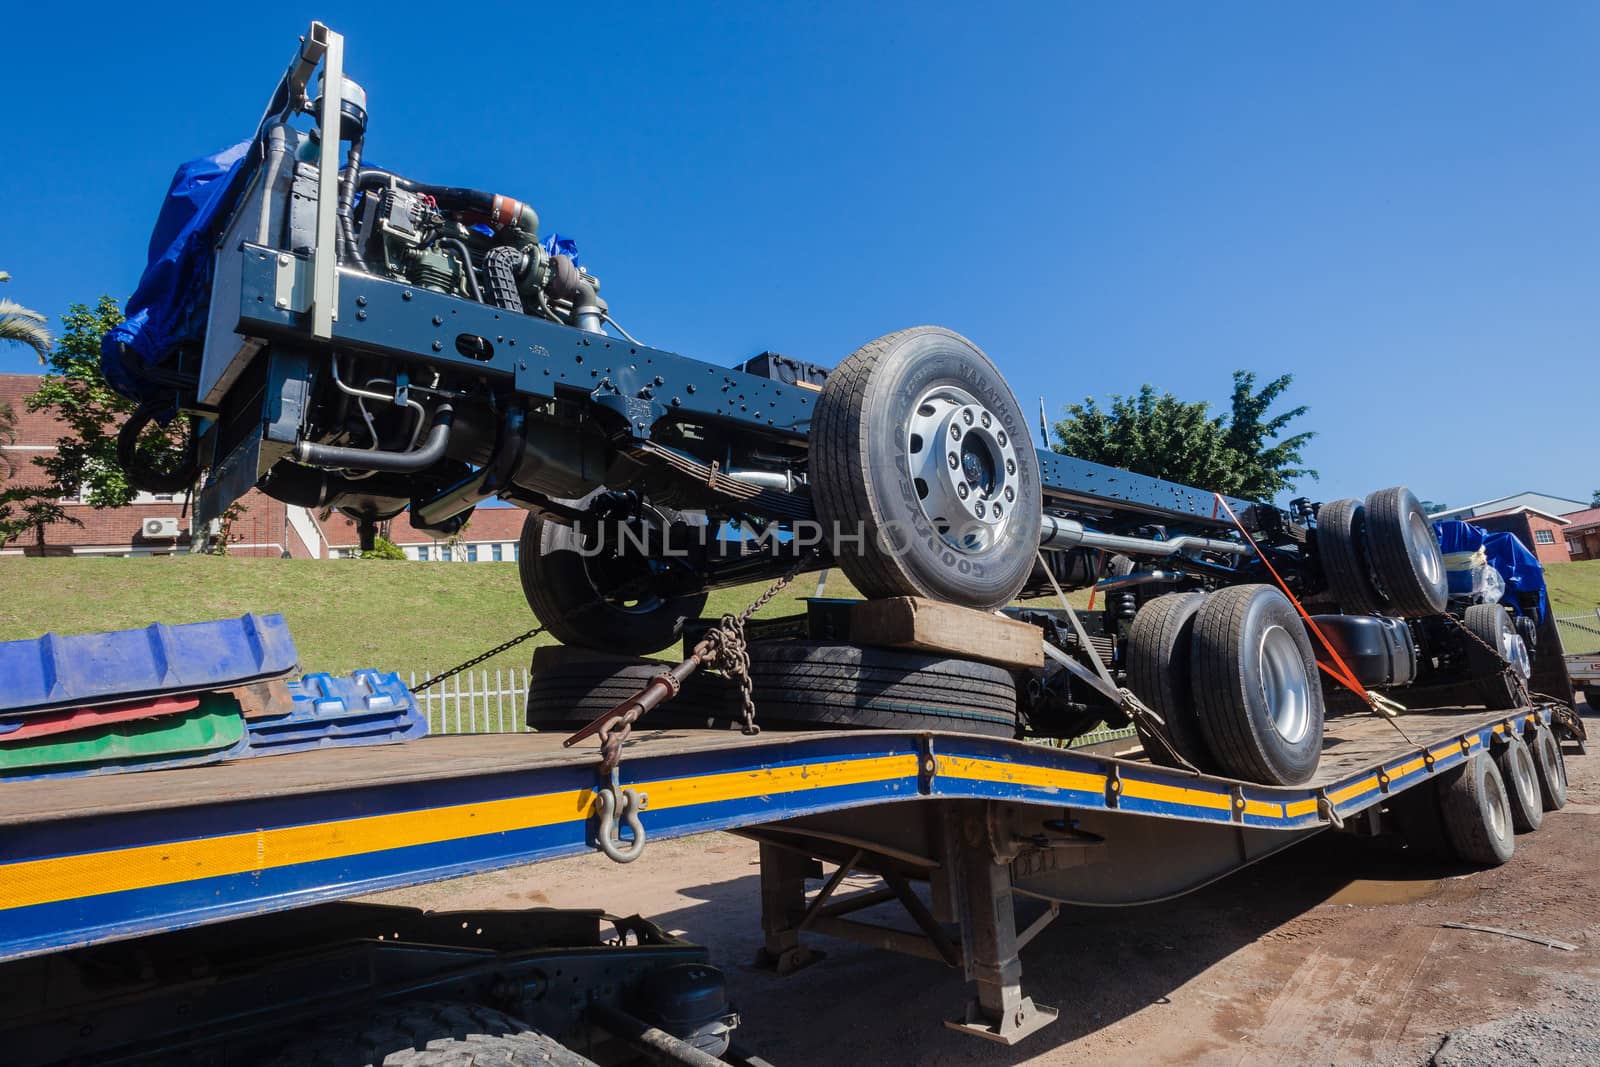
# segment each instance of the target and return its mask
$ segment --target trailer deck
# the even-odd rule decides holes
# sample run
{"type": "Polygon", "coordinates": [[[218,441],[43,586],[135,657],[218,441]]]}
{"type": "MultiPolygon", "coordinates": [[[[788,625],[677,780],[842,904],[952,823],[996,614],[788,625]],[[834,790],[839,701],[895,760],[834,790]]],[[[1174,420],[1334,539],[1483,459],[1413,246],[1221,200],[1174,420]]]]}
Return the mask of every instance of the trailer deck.
{"type": "MultiPolygon", "coordinates": [[[[58,782],[0,783],[0,960],[306,905],[581,852],[594,846],[595,753],[561,747],[559,734],[443,736],[395,746],[306,752],[233,764],[58,782]]],[[[1272,788],[1047,745],[951,734],[886,731],[803,732],[639,731],[626,747],[620,782],[647,794],[643,823],[651,839],[730,829],[775,841],[786,834],[877,855],[891,865],[937,867],[929,849],[847,838],[814,821],[833,812],[873,809],[855,823],[917,824],[912,801],[997,801],[1047,812],[1063,808],[1084,837],[1117,841],[1111,827],[1151,820],[1232,830],[1236,840],[1186,881],[1151,885],[1158,896],[1194,887],[1306,835],[1342,822],[1489,746],[1497,735],[1550,722],[1548,707],[1510,713],[1460,708],[1409,714],[1396,725],[1367,715],[1329,720],[1321,772],[1303,788],[1272,788]]],[[[1111,866],[1127,870],[1138,848],[1111,866]]],[[[1037,895],[1075,900],[1046,888],[1037,895]]]]}

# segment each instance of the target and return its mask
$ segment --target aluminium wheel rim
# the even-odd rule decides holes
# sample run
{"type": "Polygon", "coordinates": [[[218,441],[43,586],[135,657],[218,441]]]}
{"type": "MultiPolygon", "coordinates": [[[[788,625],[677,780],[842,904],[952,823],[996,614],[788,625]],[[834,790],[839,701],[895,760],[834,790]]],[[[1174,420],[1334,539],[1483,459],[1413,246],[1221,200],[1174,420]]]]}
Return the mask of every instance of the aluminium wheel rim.
{"type": "Polygon", "coordinates": [[[1506,661],[1525,682],[1531,678],[1531,660],[1525,643],[1520,635],[1507,629],[1501,633],[1501,654],[1506,661]]]}
{"type": "Polygon", "coordinates": [[[947,547],[966,555],[982,553],[1003,540],[1007,531],[1017,519],[1020,465],[1014,440],[1007,434],[1000,418],[969,392],[955,385],[940,384],[929,387],[918,397],[906,426],[905,441],[908,471],[923,516],[947,547]]]}
{"type": "Polygon", "coordinates": [[[1279,737],[1288,744],[1294,745],[1304,740],[1311,728],[1311,701],[1310,684],[1300,646],[1285,628],[1273,624],[1263,632],[1259,645],[1259,679],[1267,710],[1268,720],[1279,737]]]}
{"type": "Polygon", "coordinates": [[[1442,554],[1431,527],[1424,516],[1413,513],[1408,521],[1410,537],[1417,554],[1417,565],[1426,583],[1431,586],[1437,586],[1444,583],[1444,574],[1442,554]]]}

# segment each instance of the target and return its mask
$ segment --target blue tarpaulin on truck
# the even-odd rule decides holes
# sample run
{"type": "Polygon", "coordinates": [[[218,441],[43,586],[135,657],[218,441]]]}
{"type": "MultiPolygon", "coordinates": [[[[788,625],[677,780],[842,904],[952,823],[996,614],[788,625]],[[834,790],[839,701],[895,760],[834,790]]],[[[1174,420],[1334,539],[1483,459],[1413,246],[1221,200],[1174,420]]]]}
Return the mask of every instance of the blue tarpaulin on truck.
{"type": "Polygon", "coordinates": [[[101,368],[109,384],[120,394],[139,401],[159,400],[173,391],[151,380],[146,371],[167,361],[177,345],[197,342],[203,337],[210,282],[212,229],[234,175],[243,165],[251,142],[246,141],[179,166],[172,180],[150,240],[147,266],[135,291],[126,304],[124,322],[106,333],[102,343],[101,368]]]}
{"type": "MultiPolygon", "coordinates": [[[[1510,532],[1491,533],[1471,524],[1457,520],[1445,520],[1433,523],[1443,553],[1474,552],[1480,548],[1484,550],[1487,563],[1501,575],[1509,591],[1525,595],[1537,595],[1537,619],[1542,622],[1549,607],[1542,567],[1535,555],[1510,532]]],[[[1519,614],[1524,612],[1519,598],[1512,597],[1505,601],[1519,614]]]]}

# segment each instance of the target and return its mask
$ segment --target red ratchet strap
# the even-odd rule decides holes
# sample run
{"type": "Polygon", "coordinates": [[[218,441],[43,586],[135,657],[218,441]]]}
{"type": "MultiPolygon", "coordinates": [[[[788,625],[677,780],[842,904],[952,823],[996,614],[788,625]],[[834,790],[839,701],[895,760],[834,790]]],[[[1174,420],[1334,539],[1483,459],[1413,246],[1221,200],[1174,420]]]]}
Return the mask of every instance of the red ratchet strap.
{"type": "Polygon", "coordinates": [[[1375,705],[1372,695],[1359,683],[1354,673],[1343,660],[1324,633],[1294,595],[1221,494],[1214,494],[1216,502],[1232,521],[1272,576],[1280,588],[1326,651],[1337,668],[1331,667],[1318,658],[1317,663],[1318,667],[1370,705],[1375,705]]]}

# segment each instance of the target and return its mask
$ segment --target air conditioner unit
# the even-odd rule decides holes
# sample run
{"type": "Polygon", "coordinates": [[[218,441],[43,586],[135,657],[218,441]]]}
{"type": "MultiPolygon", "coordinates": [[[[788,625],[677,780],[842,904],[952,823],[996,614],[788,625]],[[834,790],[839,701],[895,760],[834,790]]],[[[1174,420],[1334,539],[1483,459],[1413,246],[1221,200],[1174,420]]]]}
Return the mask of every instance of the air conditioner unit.
{"type": "Polygon", "coordinates": [[[179,534],[179,522],[177,518],[146,518],[142,524],[142,534],[145,539],[175,539],[179,534]]]}

